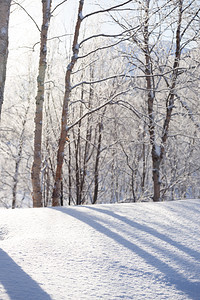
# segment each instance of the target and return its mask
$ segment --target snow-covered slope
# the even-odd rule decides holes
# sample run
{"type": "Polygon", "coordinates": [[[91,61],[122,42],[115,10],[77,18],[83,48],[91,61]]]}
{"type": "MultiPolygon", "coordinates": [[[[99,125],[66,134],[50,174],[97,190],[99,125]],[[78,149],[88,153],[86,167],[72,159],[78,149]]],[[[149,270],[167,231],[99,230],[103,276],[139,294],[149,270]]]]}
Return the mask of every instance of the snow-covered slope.
{"type": "Polygon", "coordinates": [[[159,299],[200,299],[200,200],[195,200],[174,202],[102,205],[78,207],[4,210],[0,210],[0,300],[33,300],[54,299],[58,300],[85,299],[136,299],[140,300],[159,299]]]}

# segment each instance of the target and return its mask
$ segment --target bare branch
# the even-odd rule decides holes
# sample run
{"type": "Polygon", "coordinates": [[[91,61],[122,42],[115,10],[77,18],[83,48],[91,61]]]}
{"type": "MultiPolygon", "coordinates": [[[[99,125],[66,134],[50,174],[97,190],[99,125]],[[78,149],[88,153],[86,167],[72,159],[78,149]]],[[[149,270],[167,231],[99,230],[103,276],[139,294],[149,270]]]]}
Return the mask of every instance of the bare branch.
{"type": "Polygon", "coordinates": [[[19,6],[29,17],[34,23],[37,28],[40,33],[41,31],[38,25],[31,15],[30,15],[24,7],[20,4],[15,1],[13,1],[13,3],[19,6]]]}
{"type": "Polygon", "coordinates": [[[57,8],[69,0],[65,0],[63,1],[57,5],[55,7],[51,12],[51,14],[53,14],[57,8]]]}
{"type": "Polygon", "coordinates": [[[199,13],[200,12],[200,8],[199,8],[193,17],[194,18],[190,18],[192,19],[187,23],[187,25],[183,31],[181,35],[181,39],[182,38],[187,30],[191,25],[194,20],[199,13]]]}
{"type": "MultiPolygon", "coordinates": [[[[59,39],[66,36],[72,36],[72,34],[62,34],[64,35],[57,36],[50,38],[47,39],[47,41],[49,41],[55,39],[59,39]]],[[[36,42],[33,46],[34,47],[28,47],[26,48],[30,48],[34,51],[35,46],[39,44],[40,44],[40,42],[36,42]]]]}
{"type": "Polygon", "coordinates": [[[105,46],[97,48],[94,50],[84,55],[77,57],[80,59],[85,58],[92,54],[93,54],[98,51],[110,48],[115,46],[121,43],[122,42],[126,41],[130,39],[130,37],[126,38],[119,40],[116,42],[112,44],[105,46]]]}
{"type": "Polygon", "coordinates": [[[121,32],[121,33],[109,35],[110,34],[97,34],[89,37],[81,41],[79,45],[81,46],[83,43],[94,38],[103,37],[110,38],[114,38],[119,37],[126,33],[134,30],[138,28],[139,26],[139,25],[135,27],[130,29],[126,29],[126,30],[121,32]]]}
{"type": "Polygon", "coordinates": [[[188,115],[188,116],[191,120],[197,129],[200,131],[200,123],[197,123],[194,118],[193,114],[191,110],[188,106],[186,102],[185,102],[176,94],[177,99],[179,100],[183,108],[187,111],[188,115]]]}
{"type": "Polygon", "coordinates": [[[117,5],[116,5],[107,9],[105,9],[93,12],[88,14],[83,17],[84,19],[93,15],[95,15],[101,13],[112,11],[117,9],[118,8],[123,6],[133,1],[131,0],[129,0],[121,4],[117,5]]]}
{"type": "Polygon", "coordinates": [[[85,113],[85,114],[72,124],[68,126],[67,126],[66,130],[68,131],[76,125],[87,116],[97,111],[98,111],[104,107],[109,104],[114,104],[112,103],[115,98],[123,94],[125,94],[130,90],[126,90],[121,92],[120,92],[115,95],[110,99],[101,105],[85,113]]]}
{"type": "MultiPolygon", "coordinates": [[[[128,78],[132,79],[147,78],[151,78],[158,77],[158,78],[162,76],[164,77],[166,75],[172,73],[175,69],[173,69],[168,71],[167,71],[163,73],[153,74],[154,75],[149,74],[145,75],[129,75],[124,73],[122,74],[113,75],[105,78],[99,79],[92,81],[83,81],[78,83],[71,87],[71,90],[85,84],[86,85],[94,84],[103,82],[111,79],[120,78],[128,78]]],[[[185,68],[176,68],[178,69],[176,70],[181,70],[181,72],[177,75],[180,75],[184,70],[188,70],[185,68]]],[[[144,88],[136,87],[135,88],[146,91],[148,89],[144,88]]],[[[128,73],[135,71],[135,68],[128,70],[128,73]]],[[[161,89],[160,91],[165,91],[165,89],[161,89]]],[[[158,93],[158,90],[156,90],[157,91],[158,93]]],[[[155,92],[155,89],[154,90],[155,92]]]]}

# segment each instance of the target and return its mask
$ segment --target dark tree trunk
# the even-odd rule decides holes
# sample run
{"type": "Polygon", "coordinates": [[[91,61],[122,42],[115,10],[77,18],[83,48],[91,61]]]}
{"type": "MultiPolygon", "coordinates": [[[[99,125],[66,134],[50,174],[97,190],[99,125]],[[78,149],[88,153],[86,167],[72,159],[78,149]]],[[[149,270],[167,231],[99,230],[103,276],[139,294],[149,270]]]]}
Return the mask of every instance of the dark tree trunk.
{"type": "Polygon", "coordinates": [[[39,72],[37,80],[37,89],[36,102],[35,121],[34,144],[34,158],[32,168],[32,175],[31,173],[33,191],[32,195],[33,199],[33,207],[41,207],[43,204],[42,198],[41,177],[41,171],[42,155],[41,151],[42,139],[42,130],[43,112],[44,94],[45,92],[44,85],[46,69],[47,61],[46,63],[47,53],[47,37],[49,25],[51,14],[50,12],[51,8],[51,1],[44,0],[42,1],[43,9],[43,20],[41,29],[40,42],[40,51],[39,68],[39,72]]]}
{"type": "Polygon", "coordinates": [[[9,24],[10,10],[11,0],[1,0],[0,3],[0,120],[1,118],[1,114],[4,97],[4,91],[6,76],[6,70],[8,54],[8,28],[9,24]]]}
{"type": "Polygon", "coordinates": [[[94,204],[96,203],[98,198],[99,180],[99,165],[101,149],[102,133],[103,127],[103,123],[102,125],[103,120],[101,120],[101,121],[98,125],[98,134],[99,132],[98,140],[97,151],[95,163],[94,178],[94,192],[92,204],[94,204]]]}
{"type": "Polygon", "coordinates": [[[61,130],[58,148],[57,155],[57,165],[53,192],[52,199],[52,206],[59,206],[60,204],[60,193],[62,176],[62,172],[64,157],[64,152],[66,140],[68,132],[67,130],[68,112],[68,108],[70,99],[71,89],[71,76],[74,66],[76,63],[79,50],[78,45],[78,40],[82,19],[82,13],[84,2],[85,1],[81,0],[79,2],[78,14],[78,18],[76,23],[73,44],[72,48],[73,52],[73,55],[69,64],[67,68],[65,79],[65,93],[63,101],[63,108],[61,120],[61,130]]]}

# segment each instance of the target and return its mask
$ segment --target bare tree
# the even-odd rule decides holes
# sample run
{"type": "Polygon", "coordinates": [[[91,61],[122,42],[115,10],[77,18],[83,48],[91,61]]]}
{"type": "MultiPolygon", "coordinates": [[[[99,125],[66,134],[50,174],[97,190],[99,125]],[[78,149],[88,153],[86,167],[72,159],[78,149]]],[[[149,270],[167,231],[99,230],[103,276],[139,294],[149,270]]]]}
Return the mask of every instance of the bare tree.
{"type": "Polygon", "coordinates": [[[92,204],[94,204],[97,202],[99,189],[99,169],[100,159],[102,143],[102,139],[103,123],[103,119],[105,112],[106,108],[105,107],[101,117],[100,116],[99,121],[97,124],[97,130],[98,134],[97,141],[97,145],[95,161],[94,174],[94,191],[93,195],[92,204]]]}
{"type": "Polygon", "coordinates": [[[65,93],[63,103],[62,119],[61,126],[61,134],[60,136],[58,149],[57,156],[57,166],[55,178],[55,183],[53,192],[52,205],[57,207],[60,203],[60,194],[62,175],[62,168],[64,157],[64,149],[67,136],[67,127],[68,109],[70,97],[71,89],[71,76],[73,69],[78,57],[79,47],[78,41],[81,24],[83,17],[83,10],[84,0],[80,0],[79,3],[78,12],[78,16],[75,28],[73,44],[72,48],[73,52],[73,55],[69,64],[67,68],[66,76],[65,77],[65,93]]]}
{"type": "MultiPolygon", "coordinates": [[[[174,121],[173,112],[178,116],[175,103],[179,100],[180,91],[183,86],[182,77],[185,81],[185,75],[188,69],[184,67],[185,62],[184,53],[190,47],[197,42],[200,33],[198,23],[200,11],[196,1],[183,1],[167,2],[148,0],[142,2],[134,1],[138,8],[138,13],[132,9],[132,21],[140,25],[135,30],[125,16],[120,17],[112,15],[113,20],[125,30],[133,28],[132,33],[128,32],[130,43],[128,47],[127,63],[130,67],[130,76],[135,81],[135,85],[144,100],[145,112],[144,114],[140,108],[141,119],[143,123],[148,125],[149,139],[149,143],[151,146],[152,173],[153,185],[153,201],[159,201],[162,199],[161,190],[162,180],[161,167],[166,156],[167,142],[170,135],[170,125],[174,121]],[[132,43],[132,51],[129,50],[132,43]],[[165,35],[168,37],[166,40],[165,35]]],[[[129,105],[136,107],[136,103],[132,101],[129,105]]],[[[126,56],[124,49],[121,55],[126,56]]]]}
{"type": "MultiPolygon", "coordinates": [[[[124,1],[120,4],[110,7],[106,9],[102,9],[88,14],[83,17],[83,12],[84,0],[80,0],[78,10],[78,16],[76,24],[75,29],[72,48],[73,54],[70,62],[68,65],[66,74],[65,79],[65,94],[63,102],[63,107],[61,127],[61,131],[58,148],[57,157],[57,166],[56,171],[54,189],[53,188],[52,205],[57,207],[60,203],[60,193],[62,178],[62,169],[64,158],[64,151],[67,135],[69,130],[68,123],[68,114],[70,97],[72,88],[71,85],[71,80],[72,72],[77,61],[80,46],[82,46],[84,42],[96,38],[100,36],[108,36],[100,34],[96,35],[92,35],[79,43],[78,42],[81,26],[82,21],[87,18],[101,13],[109,12],[113,10],[120,9],[120,7],[125,5],[131,2],[132,0],[124,1]]],[[[94,53],[100,49],[95,49],[95,50],[82,57],[83,58],[94,53]]],[[[77,84],[74,88],[85,83],[88,84],[85,82],[77,84]]],[[[98,83],[102,81],[97,80],[98,83]]],[[[92,82],[88,83],[92,85],[92,82]]]]}
{"type": "Polygon", "coordinates": [[[10,12],[11,0],[1,0],[0,3],[0,119],[1,117],[1,112],[3,103],[4,95],[4,89],[6,77],[6,70],[8,54],[8,31],[10,12]]]}
{"type": "MultiPolygon", "coordinates": [[[[47,62],[47,39],[49,23],[52,12],[67,0],[61,2],[44,16],[44,12],[49,1],[43,1],[43,25],[41,30],[39,72],[37,88],[34,141],[34,160],[32,170],[32,178],[27,179],[26,196],[22,187],[24,178],[31,169],[32,158],[32,136],[28,124],[33,124],[32,110],[32,101],[29,111],[23,115],[17,113],[23,99],[19,95],[16,107],[12,112],[17,125],[8,126],[9,132],[1,135],[2,161],[9,160],[8,166],[1,166],[1,194],[4,200],[8,190],[14,195],[7,207],[19,205],[18,199],[25,197],[27,201],[31,183],[33,187],[33,207],[52,205],[81,204],[124,201],[133,202],[153,199],[153,201],[199,195],[198,188],[194,186],[200,178],[200,167],[198,162],[199,136],[199,106],[198,102],[199,86],[199,57],[197,45],[199,37],[199,12],[198,1],[146,1],[132,1],[118,0],[115,6],[95,11],[84,16],[83,11],[84,1],[77,0],[78,10],[74,34],[68,33],[48,39],[48,48],[53,61],[48,55],[49,75],[46,69],[47,62]],[[97,32],[96,28],[92,29],[84,20],[91,16],[91,25],[97,14],[108,14],[115,23],[118,33],[112,34],[97,32]],[[69,39],[64,39],[68,35],[72,36],[72,51],[68,49],[69,39]],[[66,56],[69,63],[65,74],[66,56]]],[[[16,78],[16,86],[20,87],[21,79],[16,78]]],[[[11,115],[10,107],[6,112],[11,115]]],[[[56,26],[52,26],[53,33],[56,26]]],[[[38,55],[34,52],[34,58],[38,55]]]]}
{"type": "Polygon", "coordinates": [[[23,118],[22,125],[22,129],[21,133],[19,137],[19,141],[18,150],[15,163],[15,169],[13,177],[13,185],[12,192],[13,196],[12,201],[12,208],[13,210],[16,206],[17,200],[17,193],[18,179],[20,172],[19,170],[21,161],[22,159],[23,146],[25,137],[25,132],[27,120],[27,118],[29,111],[30,107],[30,103],[28,103],[28,105],[25,111],[24,120],[23,118]]]}
{"type": "Polygon", "coordinates": [[[47,37],[51,15],[51,6],[52,0],[43,0],[42,3],[43,20],[42,23],[40,41],[40,50],[39,67],[39,71],[37,79],[37,90],[36,101],[35,122],[34,145],[34,159],[32,169],[32,179],[33,195],[32,193],[33,201],[33,207],[42,207],[42,200],[41,177],[41,170],[42,158],[41,147],[42,143],[43,113],[43,107],[45,91],[44,85],[45,79],[46,68],[47,62],[46,63],[47,55],[47,37]]]}

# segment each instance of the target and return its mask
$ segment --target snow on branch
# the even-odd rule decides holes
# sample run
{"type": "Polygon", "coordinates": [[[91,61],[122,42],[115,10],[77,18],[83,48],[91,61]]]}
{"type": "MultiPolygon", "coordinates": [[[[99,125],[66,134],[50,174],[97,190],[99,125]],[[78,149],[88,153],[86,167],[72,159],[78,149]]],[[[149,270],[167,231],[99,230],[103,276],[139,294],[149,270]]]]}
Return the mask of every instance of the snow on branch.
{"type": "Polygon", "coordinates": [[[121,77],[130,77],[132,76],[127,76],[124,74],[118,74],[120,75],[115,75],[100,79],[99,79],[92,81],[84,81],[80,82],[75,85],[71,87],[71,90],[78,87],[79,86],[83,85],[87,85],[99,83],[112,79],[118,78],[121,77]]]}
{"type": "MultiPolygon", "coordinates": [[[[151,77],[151,78],[163,76],[172,72],[171,69],[170,71],[166,71],[165,73],[150,75],[152,74],[146,75],[129,75],[124,73],[122,74],[118,74],[99,79],[92,81],[83,81],[78,83],[71,87],[71,90],[78,87],[78,86],[85,85],[95,84],[103,82],[111,79],[120,78],[126,78],[135,79],[151,77]]],[[[136,87],[137,89],[146,91],[147,90],[146,88],[142,88],[136,87]]],[[[130,68],[129,73],[135,70],[136,69],[131,69],[130,68]]],[[[160,91],[165,91],[165,89],[161,89],[163,90],[159,90],[160,91]]],[[[157,91],[158,93],[158,89],[157,91]]]]}
{"type": "Polygon", "coordinates": [[[194,118],[193,112],[192,111],[189,107],[186,102],[184,102],[177,94],[176,96],[177,98],[180,102],[183,108],[187,111],[188,115],[188,116],[191,120],[197,129],[200,131],[200,123],[197,123],[195,119],[194,118]]]}
{"type": "Polygon", "coordinates": [[[98,34],[90,36],[89,37],[85,39],[80,42],[80,46],[87,41],[92,39],[94,38],[103,37],[110,38],[114,38],[119,37],[136,29],[140,26],[138,24],[136,27],[129,29],[126,30],[121,32],[122,33],[114,34],[110,34],[112,35],[106,34],[98,34]]]}
{"type": "Polygon", "coordinates": [[[92,109],[87,112],[72,124],[68,126],[66,126],[66,130],[68,131],[76,125],[83,119],[87,116],[97,111],[98,111],[104,107],[109,104],[114,104],[113,101],[116,97],[126,94],[129,90],[125,90],[125,91],[120,92],[116,94],[110,99],[101,105],[92,109]]]}

